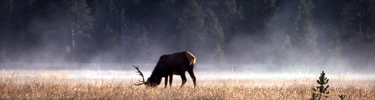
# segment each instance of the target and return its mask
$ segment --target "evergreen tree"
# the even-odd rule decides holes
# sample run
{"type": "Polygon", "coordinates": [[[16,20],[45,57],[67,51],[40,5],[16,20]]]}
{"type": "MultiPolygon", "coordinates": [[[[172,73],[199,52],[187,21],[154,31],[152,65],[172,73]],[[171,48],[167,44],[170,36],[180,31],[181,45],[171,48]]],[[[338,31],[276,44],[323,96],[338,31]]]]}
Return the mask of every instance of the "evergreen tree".
{"type": "Polygon", "coordinates": [[[93,18],[90,14],[91,9],[87,4],[85,0],[74,0],[73,3],[73,4],[70,9],[71,9],[72,14],[73,18],[72,27],[74,31],[78,34],[80,34],[90,36],[90,30],[92,29],[93,23],[92,23],[94,19],[93,18]]]}
{"type": "MultiPolygon", "coordinates": [[[[43,50],[58,56],[66,54],[66,58],[70,59],[76,57],[76,62],[83,62],[93,56],[107,52],[113,53],[120,62],[133,60],[135,55],[141,57],[152,54],[148,51],[159,48],[168,48],[168,50],[159,50],[164,53],[185,50],[189,50],[198,56],[202,60],[224,62],[230,57],[236,58],[236,51],[230,43],[235,43],[240,36],[246,36],[252,38],[243,41],[249,44],[235,44],[247,47],[248,55],[260,56],[264,53],[274,53],[279,56],[270,59],[277,59],[282,58],[286,55],[297,56],[291,61],[313,64],[317,64],[311,59],[324,54],[331,55],[329,62],[338,63],[342,62],[337,58],[351,57],[356,65],[361,64],[369,66],[375,54],[374,48],[375,14],[375,0],[346,0],[342,1],[332,0],[294,0],[299,2],[284,0],[167,0],[30,0],[26,1],[18,0],[1,0],[0,5],[0,56],[7,61],[11,62],[21,58],[31,61],[35,58],[26,58],[17,55],[32,55],[39,56],[43,50]],[[253,46],[255,45],[274,44],[274,37],[285,39],[283,44],[277,47],[285,50],[270,50],[262,51],[268,46],[253,46]],[[280,32],[273,33],[264,28],[276,27],[281,28],[284,33],[280,32]],[[282,21],[277,21],[278,25],[271,25],[269,19],[282,21]],[[56,46],[52,49],[46,49],[51,45],[56,46]],[[313,4],[318,4],[315,8],[313,4]],[[277,27],[282,25],[286,27],[277,27]]],[[[259,63],[274,62],[265,57],[259,57],[250,60],[259,63]]],[[[161,52],[155,52],[153,56],[147,58],[157,58],[161,52]]]]}
{"type": "Polygon", "coordinates": [[[0,23],[1,27],[2,26],[6,24],[10,24],[10,22],[12,17],[11,15],[13,14],[10,14],[14,11],[14,7],[15,3],[14,5],[14,0],[4,0],[0,1],[0,3],[2,7],[0,8],[1,12],[2,17],[1,15],[0,17],[3,23],[0,23]]]}
{"type": "Polygon", "coordinates": [[[296,56],[300,58],[298,59],[302,59],[301,63],[311,63],[315,62],[311,59],[309,58],[314,58],[319,54],[319,50],[317,46],[317,35],[313,27],[312,20],[313,22],[313,18],[311,14],[311,13],[314,7],[311,0],[300,0],[300,3],[298,7],[299,8],[299,12],[298,12],[295,23],[295,31],[293,44],[298,48],[297,50],[299,51],[296,56]]]}
{"type": "Polygon", "coordinates": [[[102,37],[100,38],[104,38],[105,40],[100,42],[103,42],[100,44],[102,44],[101,48],[102,46],[104,50],[105,49],[107,48],[110,49],[112,44],[117,40],[116,36],[117,36],[113,29],[109,24],[108,22],[105,28],[101,34],[104,34],[100,36],[102,37]]]}
{"type": "Polygon", "coordinates": [[[73,40],[72,41],[72,49],[73,55],[80,54],[80,56],[77,56],[73,57],[73,60],[81,60],[85,62],[90,58],[90,54],[94,52],[93,43],[93,39],[91,34],[93,27],[92,29],[94,19],[93,18],[90,14],[91,9],[87,4],[85,0],[75,0],[71,1],[67,0],[66,4],[67,3],[70,9],[70,13],[72,17],[71,24],[71,32],[73,40]],[[74,59],[77,58],[79,59],[74,59]]]}
{"type": "Polygon", "coordinates": [[[263,30],[267,22],[273,15],[273,14],[277,9],[275,5],[277,1],[278,0],[237,0],[238,12],[241,19],[241,24],[245,25],[243,26],[244,30],[248,31],[248,34],[252,34],[263,30]]]}
{"type": "MultiPolygon", "coordinates": [[[[120,45],[119,43],[123,41],[120,41],[121,37],[122,34],[126,33],[121,31],[123,31],[123,25],[130,24],[128,23],[124,23],[125,18],[124,17],[126,16],[125,11],[125,7],[132,4],[128,4],[129,0],[123,1],[125,0],[94,0],[90,2],[89,1],[89,6],[93,7],[91,11],[94,19],[98,19],[93,21],[94,25],[96,31],[91,32],[92,37],[94,42],[95,42],[95,48],[98,51],[94,54],[100,54],[104,52],[114,52],[110,54],[120,55],[120,52],[115,52],[118,51],[125,51],[123,50],[117,50],[118,49],[117,47],[115,51],[115,47],[120,45]],[[102,19],[107,19],[105,20],[100,20],[102,19]]],[[[118,59],[120,58],[116,58],[116,60],[118,59]]]]}
{"type": "MultiPolygon", "coordinates": [[[[296,55],[296,51],[294,46],[293,45],[292,41],[289,35],[287,35],[282,45],[282,51],[284,55],[281,56],[285,56],[296,55]]],[[[294,65],[289,62],[292,62],[298,59],[295,59],[297,58],[292,57],[288,59],[284,59],[283,58],[284,62],[288,62],[284,64],[292,65],[294,65]]]]}
{"type": "Polygon", "coordinates": [[[329,97],[325,95],[329,94],[329,91],[327,90],[329,87],[329,85],[325,85],[328,83],[329,79],[328,80],[326,76],[325,78],[325,74],[323,70],[320,76],[317,81],[317,83],[320,85],[314,88],[313,89],[314,93],[313,91],[312,98],[309,100],[313,100],[317,99],[319,100],[323,97],[327,98],[329,97]]]}
{"type": "Polygon", "coordinates": [[[347,95],[338,95],[340,99],[340,100],[344,100],[346,96],[347,95]]]}
{"type": "Polygon", "coordinates": [[[182,13],[178,19],[176,27],[177,32],[178,32],[179,40],[180,40],[177,45],[181,46],[181,50],[189,50],[194,52],[196,50],[203,46],[202,43],[204,43],[204,39],[206,34],[203,32],[204,20],[204,14],[201,8],[195,0],[186,0],[185,3],[185,4],[182,9],[182,13]]]}
{"type": "Polygon", "coordinates": [[[208,35],[204,37],[207,42],[206,43],[205,49],[208,49],[209,52],[212,52],[211,57],[212,57],[211,60],[215,62],[213,63],[220,63],[220,65],[225,66],[225,62],[226,62],[223,49],[225,40],[224,35],[223,29],[219,23],[219,21],[215,14],[212,10],[208,9],[206,12],[205,23],[204,27],[205,31],[204,33],[205,33],[208,35]]]}
{"type": "MultiPolygon", "coordinates": [[[[329,52],[331,55],[330,62],[331,62],[335,64],[339,64],[343,63],[343,61],[342,63],[340,59],[342,56],[341,57],[342,53],[342,48],[341,37],[341,33],[340,35],[337,29],[336,29],[335,33],[334,33],[329,42],[329,47],[330,45],[329,52]]],[[[338,66],[342,67],[340,65],[338,66]]]]}
{"type": "Polygon", "coordinates": [[[373,42],[375,39],[375,1],[373,0],[353,0],[347,4],[343,9],[342,18],[343,21],[341,30],[343,30],[341,37],[342,39],[343,47],[343,51],[344,57],[349,57],[352,59],[356,59],[354,63],[358,66],[369,66],[368,64],[373,61],[368,59],[372,59],[375,54],[374,50],[373,49],[375,45],[373,42]]]}
{"type": "Polygon", "coordinates": [[[345,32],[343,39],[344,37],[345,41],[356,43],[357,42],[370,42],[374,40],[375,34],[375,33],[372,32],[375,31],[375,1],[371,0],[353,0],[351,3],[346,5],[344,9],[343,15],[343,19],[344,23],[342,23],[343,25],[343,29],[345,29],[346,33],[345,32]]]}

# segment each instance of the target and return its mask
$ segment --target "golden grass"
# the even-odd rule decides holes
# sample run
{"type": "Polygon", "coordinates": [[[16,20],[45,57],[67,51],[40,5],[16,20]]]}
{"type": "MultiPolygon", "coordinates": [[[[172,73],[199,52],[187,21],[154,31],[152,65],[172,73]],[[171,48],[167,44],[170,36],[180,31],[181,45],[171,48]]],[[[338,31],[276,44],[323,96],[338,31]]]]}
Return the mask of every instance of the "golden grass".
{"type": "MultiPolygon", "coordinates": [[[[61,77],[55,77],[61,75],[50,75],[54,77],[20,77],[12,76],[0,77],[0,100],[5,99],[38,99],[36,100],[45,99],[103,99],[148,100],[152,99],[157,100],[194,100],[209,99],[220,100],[224,99],[243,100],[275,99],[294,100],[310,99],[312,92],[312,87],[317,85],[314,79],[304,79],[300,80],[294,79],[220,79],[214,80],[202,79],[198,79],[198,85],[195,89],[192,85],[191,80],[188,80],[186,85],[182,88],[179,87],[181,83],[180,78],[175,76],[172,87],[164,88],[164,81],[156,88],[149,88],[142,86],[134,86],[133,83],[135,83],[137,79],[77,79],[61,77]]],[[[338,100],[340,98],[336,95],[343,94],[348,95],[347,99],[375,100],[375,91],[374,86],[375,80],[334,80],[334,79],[329,82],[330,86],[329,91],[331,92],[328,99],[338,100]]]]}
{"type": "MultiPolygon", "coordinates": [[[[49,80],[41,79],[24,79],[20,80],[8,79],[3,79],[0,84],[0,99],[74,99],[137,99],[135,100],[144,99],[168,100],[175,99],[185,99],[189,100],[206,99],[249,99],[306,99],[310,98],[312,91],[311,86],[303,85],[298,85],[298,83],[284,87],[274,86],[265,87],[261,86],[241,85],[241,83],[249,82],[249,80],[236,80],[240,82],[230,83],[224,83],[230,80],[207,80],[208,84],[194,88],[190,84],[182,88],[178,88],[179,84],[175,84],[172,88],[163,88],[163,85],[156,88],[148,88],[141,86],[136,87],[131,84],[132,80],[115,80],[111,79],[107,80],[102,79],[100,80],[84,80],[62,79],[53,79],[49,80]],[[93,81],[91,82],[85,82],[83,81],[93,81]],[[217,85],[213,84],[217,82],[217,85]],[[16,82],[21,81],[23,82],[16,82]]],[[[329,99],[339,99],[337,95],[341,94],[345,94],[349,96],[348,99],[375,99],[375,91],[373,87],[364,88],[354,86],[340,87],[332,87],[328,89],[331,91],[329,99]]],[[[204,83],[205,80],[200,80],[200,83],[204,83]]]]}

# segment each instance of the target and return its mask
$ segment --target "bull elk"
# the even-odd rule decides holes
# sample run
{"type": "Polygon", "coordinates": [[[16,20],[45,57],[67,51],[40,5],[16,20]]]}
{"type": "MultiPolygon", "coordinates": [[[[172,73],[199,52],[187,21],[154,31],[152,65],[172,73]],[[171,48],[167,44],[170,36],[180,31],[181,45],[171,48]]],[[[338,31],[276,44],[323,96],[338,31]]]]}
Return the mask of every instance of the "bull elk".
{"type": "Polygon", "coordinates": [[[141,85],[145,85],[151,87],[155,87],[161,83],[161,80],[164,76],[165,80],[165,89],[167,86],[168,78],[169,76],[169,80],[170,88],[172,85],[173,75],[180,75],[182,80],[181,88],[182,87],[183,87],[187,80],[185,75],[186,71],[188,72],[193,81],[194,85],[195,88],[196,84],[196,79],[193,70],[195,63],[196,59],[194,55],[191,53],[187,51],[182,51],[184,52],[179,52],[172,54],[166,54],[161,56],[158,61],[150,77],[148,78],[146,82],[145,82],[143,74],[139,69],[138,67],[133,65],[134,68],[136,69],[143,80],[136,84],[134,84],[138,86],[141,85]]]}

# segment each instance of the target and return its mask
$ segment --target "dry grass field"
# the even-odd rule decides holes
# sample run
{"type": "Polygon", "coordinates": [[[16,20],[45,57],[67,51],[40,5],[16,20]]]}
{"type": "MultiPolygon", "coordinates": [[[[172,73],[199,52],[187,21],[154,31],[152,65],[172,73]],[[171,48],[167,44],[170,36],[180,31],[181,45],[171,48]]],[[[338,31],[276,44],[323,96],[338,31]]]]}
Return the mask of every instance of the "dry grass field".
{"type": "MultiPolygon", "coordinates": [[[[195,89],[192,84],[191,80],[188,80],[186,85],[182,88],[180,88],[181,81],[178,77],[174,77],[173,85],[172,87],[164,88],[164,81],[156,88],[149,88],[142,86],[136,86],[132,85],[139,79],[101,78],[90,79],[84,78],[71,78],[58,74],[34,74],[34,76],[30,75],[30,77],[21,76],[15,72],[3,73],[0,80],[0,99],[8,99],[12,100],[17,99],[87,99],[101,99],[144,100],[182,100],[202,100],[200,99],[209,100],[213,99],[217,100],[227,99],[240,100],[279,99],[290,100],[295,100],[310,99],[312,92],[312,87],[318,85],[315,83],[316,79],[233,79],[199,79],[198,73],[198,85],[195,89]]],[[[330,93],[328,99],[332,99],[336,100],[341,99],[336,95],[343,94],[347,95],[346,99],[375,100],[375,80],[369,79],[353,80],[355,79],[347,80],[330,79],[332,80],[327,84],[331,85],[329,89],[330,93]]]]}

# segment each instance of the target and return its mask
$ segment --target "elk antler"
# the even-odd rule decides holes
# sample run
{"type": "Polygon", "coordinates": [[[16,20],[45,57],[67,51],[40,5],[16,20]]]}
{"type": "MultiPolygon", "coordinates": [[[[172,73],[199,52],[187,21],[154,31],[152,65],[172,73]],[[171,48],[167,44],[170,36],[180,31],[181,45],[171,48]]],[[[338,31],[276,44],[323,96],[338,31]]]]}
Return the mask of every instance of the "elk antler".
{"type": "Polygon", "coordinates": [[[132,66],[136,69],[140,76],[142,76],[143,81],[142,79],[142,81],[137,81],[139,82],[133,85],[135,85],[139,86],[140,85],[145,84],[145,82],[143,74],[139,69],[138,66],[134,66],[134,65],[132,66]]]}

